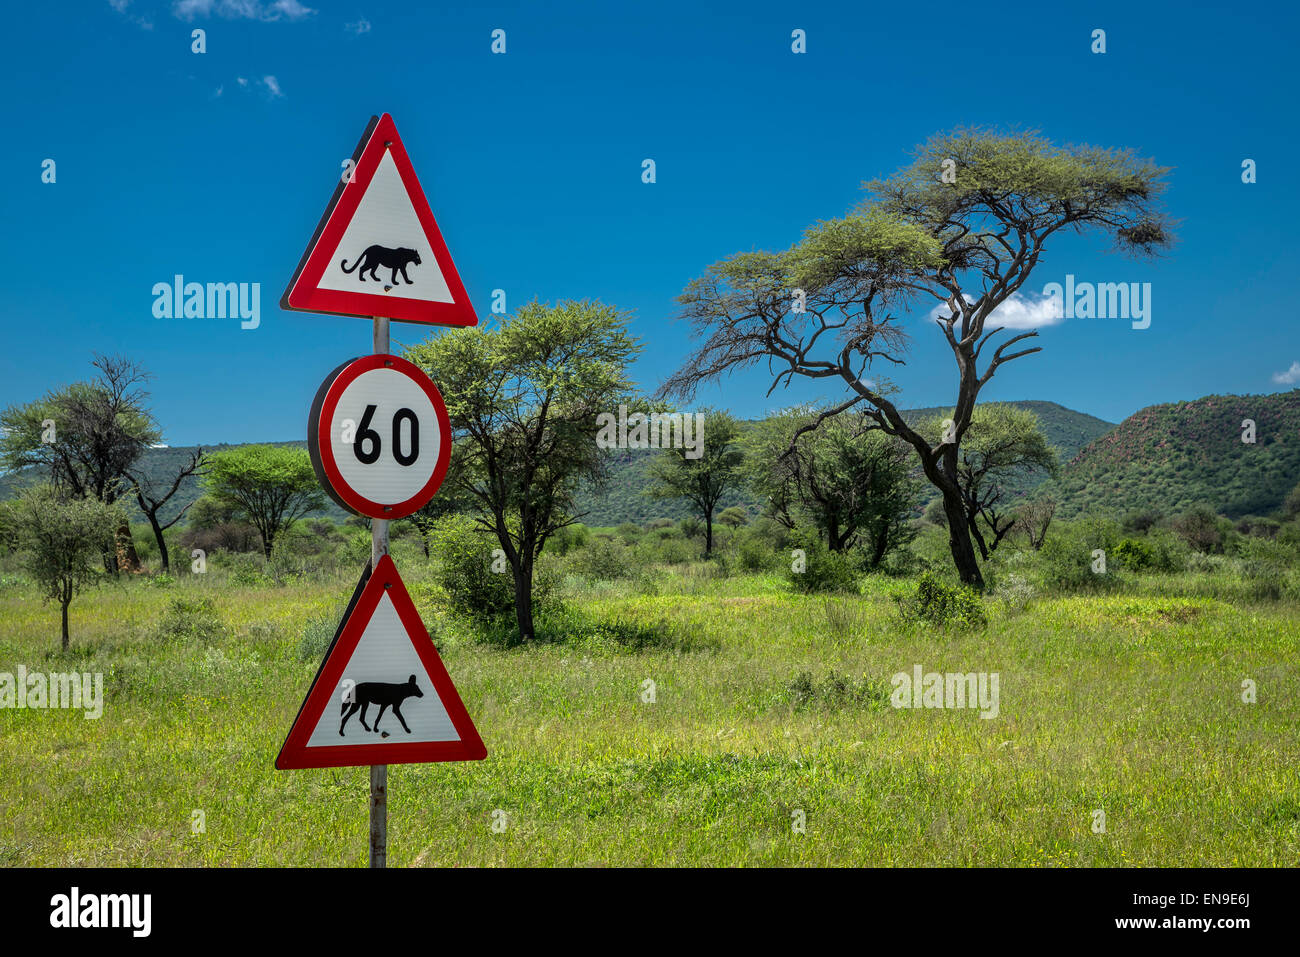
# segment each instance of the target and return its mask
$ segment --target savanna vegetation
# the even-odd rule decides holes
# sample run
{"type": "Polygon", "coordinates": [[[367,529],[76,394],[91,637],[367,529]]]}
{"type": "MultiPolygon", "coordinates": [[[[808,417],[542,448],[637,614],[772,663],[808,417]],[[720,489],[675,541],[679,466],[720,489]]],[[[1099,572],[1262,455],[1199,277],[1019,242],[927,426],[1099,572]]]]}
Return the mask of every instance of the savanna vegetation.
{"type": "MultiPolygon", "coordinates": [[[[1084,510],[1061,506],[1064,446],[1030,406],[976,401],[995,368],[1036,351],[1018,334],[982,350],[998,331],[992,311],[1023,283],[1047,240],[1060,229],[1108,232],[1128,251],[1153,252],[1170,240],[1157,200],[1164,170],[1121,151],[1061,150],[1037,138],[961,131],[930,143],[860,211],[813,228],[791,251],[741,254],[711,268],[682,295],[703,342],[657,397],[641,395],[627,370],[639,347],[619,309],[597,302],[531,303],[496,327],[448,331],[407,350],[443,389],[456,441],[447,481],[434,503],[392,527],[394,558],[490,752],[483,763],[391,768],[389,850],[392,864],[587,864],[1292,865],[1300,846],[1300,490],[1231,519],[1200,500],[1084,510]],[[747,423],[708,409],[701,455],[675,448],[603,450],[595,445],[596,418],[620,405],[660,411],[736,366],[775,357],[782,377],[826,378],[847,394],[747,423]],[[949,310],[937,324],[956,358],[956,405],[907,414],[889,382],[865,376],[866,364],[901,362],[907,351],[890,308],[936,291],[949,310]],[[896,677],[916,670],[999,675],[997,714],[971,707],[899,708],[896,677]],[[583,504],[608,492],[644,502],[643,519],[596,525],[583,504]],[[612,465],[639,457],[645,482],[629,490],[612,465]],[[813,344],[840,340],[829,359],[809,359],[813,344]],[[956,158],[957,181],[934,180],[947,157],[956,158]]],[[[6,411],[2,454],[30,488],[0,506],[0,669],[103,674],[103,718],[65,710],[0,710],[0,763],[10,784],[0,805],[0,864],[361,864],[365,859],[365,769],[276,772],[271,765],[371,549],[367,522],[328,509],[300,446],[259,446],[171,458],[163,475],[140,466],[160,434],[136,365],[97,359],[99,377],[6,411]],[[197,482],[204,494],[183,503],[168,497],[197,482]]]]}

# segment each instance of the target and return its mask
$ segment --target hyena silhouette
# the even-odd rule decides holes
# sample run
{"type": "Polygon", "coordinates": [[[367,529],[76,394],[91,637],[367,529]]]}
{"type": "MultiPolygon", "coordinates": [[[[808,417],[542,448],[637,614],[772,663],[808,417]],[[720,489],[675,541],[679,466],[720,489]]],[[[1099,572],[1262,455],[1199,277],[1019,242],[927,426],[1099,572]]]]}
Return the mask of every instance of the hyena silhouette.
{"type": "Polygon", "coordinates": [[[422,265],[421,259],[417,251],[407,248],[392,249],[378,245],[372,245],[366,249],[349,269],[346,258],[340,261],[342,271],[349,274],[360,268],[358,276],[360,281],[365,281],[365,276],[368,271],[372,280],[383,282],[377,275],[377,271],[380,267],[391,271],[390,285],[398,285],[397,276],[399,271],[407,284],[413,284],[406,271],[409,264],[422,265]]]}
{"type": "Polygon", "coordinates": [[[411,733],[400,710],[402,702],[409,697],[423,697],[423,693],[416,684],[416,675],[411,675],[406,683],[363,682],[353,686],[351,701],[344,700],[341,711],[342,717],[339,734],[344,737],[344,728],[350,716],[360,710],[359,720],[366,731],[379,732],[379,722],[385,710],[390,707],[406,732],[411,733]],[[372,703],[380,706],[372,727],[366,725],[366,710],[372,703]]]}

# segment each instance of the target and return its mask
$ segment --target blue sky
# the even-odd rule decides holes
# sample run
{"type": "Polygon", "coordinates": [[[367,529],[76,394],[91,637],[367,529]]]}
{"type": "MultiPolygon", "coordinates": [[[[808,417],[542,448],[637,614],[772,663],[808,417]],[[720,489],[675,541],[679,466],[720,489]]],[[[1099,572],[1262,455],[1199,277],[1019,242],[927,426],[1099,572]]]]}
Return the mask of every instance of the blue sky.
{"type": "MultiPolygon", "coordinates": [[[[1292,311],[1297,251],[1295,9],[1293,5],[997,4],[487,4],[468,11],[421,3],[242,0],[89,0],[9,6],[0,42],[7,147],[0,156],[3,350],[0,405],[28,401],[55,385],[87,377],[92,351],[128,354],[151,369],[153,405],[171,445],[303,438],[309,401],[322,378],[345,358],[370,351],[367,321],[282,312],[276,304],[370,115],[391,112],[481,318],[500,287],[512,308],[530,299],[597,298],[631,311],[645,350],[633,373],[650,390],[680,363],[690,345],[674,297],[709,264],[739,250],[785,248],[816,220],[841,215],[862,198],[861,181],[896,170],[930,134],[965,123],[1034,126],[1056,141],[1132,147],[1174,169],[1166,205],[1182,221],[1180,246],[1155,264],[1121,259],[1096,237],[1055,243],[1030,285],[1055,281],[1151,282],[1152,323],[1142,331],[1121,320],[1071,319],[1042,331],[1043,352],[1003,367],[984,399],[1047,399],[1115,421],[1146,405],[1216,393],[1262,393],[1292,388],[1274,378],[1300,359],[1300,325],[1292,311]],[[154,319],[151,287],[179,273],[192,281],[261,283],[262,325],[246,332],[234,320],[154,319]],[[506,30],[507,54],[491,54],[491,31],[506,30]],[[791,53],[791,30],[806,30],[807,54],[791,53]],[[1244,158],[1257,161],[1258,183],[1241,183],[1244,158]],[[641,183],[642,159],[656,160],[657,183],[641,183]],[[192,29],[205,29],[207,53],[191,53],[192,29]],[[1107,53],[1089,51],[1095,28],[1106,30],[1107,53]],[[56,182],[41,183],[44,159],[56,160],[56,182]]],[[[952,402],[953,359],[922,311],[906,323],[913,337],[906,368],[891,372],[908,407],[952,402]]],[[[700,397],[748,416],[820,394],[808,388],[764,397],[768,377],[755,371],[700,397]]],[[[414,343],[430,330],[394,324],[395,339],[414,343]]]]}

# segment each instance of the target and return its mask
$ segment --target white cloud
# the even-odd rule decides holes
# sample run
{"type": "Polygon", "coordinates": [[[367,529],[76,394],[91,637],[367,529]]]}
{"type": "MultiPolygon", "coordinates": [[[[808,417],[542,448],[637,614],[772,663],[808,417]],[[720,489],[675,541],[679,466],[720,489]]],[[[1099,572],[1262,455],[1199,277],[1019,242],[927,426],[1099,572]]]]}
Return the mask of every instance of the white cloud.
{"type": "MultiPolygon", "coordinates": [[[[1059,298],[1050,296],[1030,294],[1026,296],[1015,293],[1000,305],[986,320],[985,328],[990,330],[1000,326],[1012,330],[1033,329],[1060,324],[1063,320],[1059,298]]],[[[946,317],[951,313],[946,303],[941,303],[930,311],[928,318],[932,320],[946,317]]],[[[968,303],[974,302],[970,297],[965,297],[968,303]]]]}
{"type": "Polygon", "coordinates": [[[142,29],[147,30],[153,30],[153,21],[148,16],[138,16],[128,11],[133,0],[108,0],[109,3],[113,10],[126,17],[142,29]]]}
{"type": "Polygon", "coordinates": [[[284,97],[277,79],[274,75],[267,75],[263,77],[262,82],[269,92],[272,98],[284,97]]]}
{"type": "Polygon", "coordinates": [[[285,19],[296,22],[315,14],[315,9],[307,7],[298,0],[274,0],[268,4],[260,0],[175,0],[172,6],[173,15],[179,19],[187,21],[199,18],[207,18],[214,15],[227,19],[247,19],[270,22],[285,19]]]}
{"type": "Polygon", "coordinates": [[[247,87],[248,83],[247,79],[243,77],[237,77],[237,83],[242,87],[247,87]]]}
{"type": "Polygon", "coordinates": [[[345,24],[345,30],[353,33],[359,35],[367,33],[371,31],[371,24],[368,20],[361,18],[355,23],[351,23],[345,24]]]}
{"type": "Polygon", "coordinates": [[[1283,385],[1293,385],[1300,381],[1300,361],[1294,361],[1289,368],[1283,372],[1274,373],[1271,378],[1275,383],[1283,385]]]}
{"type": "Polygon", "coordinates": [[[219,85],[216,89],[213,94],[213,98],[218,98],[222,96],[224,89],[224,85],[219,85]]]}

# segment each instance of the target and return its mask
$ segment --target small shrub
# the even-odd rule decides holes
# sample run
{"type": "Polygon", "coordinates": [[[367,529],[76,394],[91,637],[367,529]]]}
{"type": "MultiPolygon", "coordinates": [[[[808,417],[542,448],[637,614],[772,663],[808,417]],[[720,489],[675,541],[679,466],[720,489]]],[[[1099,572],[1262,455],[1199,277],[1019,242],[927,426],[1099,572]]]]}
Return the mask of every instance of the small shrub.
{"type": "Polygon", "coordinates": [[[814,531],[800,531],[789,538],[790,549],[802,549],[804,554],[801,571],[793,557],[785,566],[787,578],[796,590],[805,593],[858,592],[858,572],[857,563],[851,554],[843,552],[832,552],[814,531]]]}
{"type": "Polygon", "coordinates": [[[882,709],[889,703],[890,687],[887,683],[873,680],[864,675],[857,679],[839,673],[832,668],[823,681],[818,682],[810,671],[800,671],[786,685],[778,695],[778,700],[797,710],[814,706],[833,709],[854,705],[865,706],[874,710],[882,709]]]}
{"type": "Polygon", "coordinates": [[[1023,611],[1036,596],[1037,592],[1032,583],[1025,577],[1016,573],[1010,573],[1001,579],[991,594],[992,598],[1000,602],[1008,609],[1018,612],[1023,611]]]}
{"type": "Polygon", "coordinates": [[[1139,571],[1152,567],[1155,562],[1155,549],[1148,543],[1140,539],[1126,538],[1119,542],[1114,551],[1114,557],[1127,568],[1133,571],[1139,571]]]}
{"type": "Polygon", "coordinates": [[[547,544],[547,551],[553,551],[558,555],[565,555],[586,545],[590,537],[589,529],[585,525],[575,524],[560,529],[552,535],[547,544]]]}
{"type": "Polygon", "coordinates": [[[148,584],[153,587],[160,588],[168,588],[175,584],[176,579],[169,574],[165,573],[160,573],[153,576],[148,579],[148,584]]]}
{"type": "Polygon", "coordinates": [[[443,587],[456,611],[481,619],[493,619],[511,614],[514,606],[513,577],[508,568],[503,572],[493,572],[493,551],[500,546],[495,538],[477,526],[473,519],[462,515],[449,515],[438,521],[430,536],[430,553],[438,563],[435,580],[443,587]]]}
{"type": "Polygon", "coordinates": [[[1174,520],[1173,525],[1175,532],[1195,550],[1208,554],[1218,554],[1224,552],[1224,533],[1220,520],[1213,510],[1206,506],[1196,506],[1174,520]]]}
{"type": "Polygon", "coordinates": [[[319,615],[309,619],[305,625],[297,647],[297,657],[301,661],[321,660],[332,642],[343,614],[341,609],[336,615],[319,615]]]}
{"type": "Polygon", "coordinates": [[[900,612],[905,620],[922,621],[937,625],[953,625],[963,628],[985,627],[987,620],[980,596],[968,586],[947,585],[932,572],[926,572],[919,579],[914,597],[899,600],[900,612]]]}
{"type": "Polygon", "coordinates": [[[1052,590],[1068,592],[1113,590],[1120,584],[1119,572],[1121,564],[1114,561],[1115,548],[1120,542],[1118,525],[1093,520],[1077,522],[1061,528],[1057,534],[1050,537],[1036,554],[1036,563],[1043,586],[1052,590]],[[1101,549],[1106,553],[1107,564],[1105,573],[1094,571],[1094,551],[1101,549]]]}
{"type": "Polygon", "coordinates": [[[218,615],[212,599],[204,597],[195,599],[173,598],[158,625],[159,638],[166,640],[198,641],[207,644],[220,640],[224,634],[224,627],[218,615]]]}
{"type": "Polygon", "coordinates": [[[767,571],[773,568],[777,560],[776,554],[760,536],[751,534],[744,534],[737,537],[736,544],[736,561],[739,568],[746,572],[760,572],[767,571]]]}
{"type": "Polygon", "coordinates": [[[631,577],[633,572],[632,551],[621,541],[602,538],[596,538],[572,556],[570,567],[573,571],[594,580],[604,580],[609,581],[631,577]]]}

